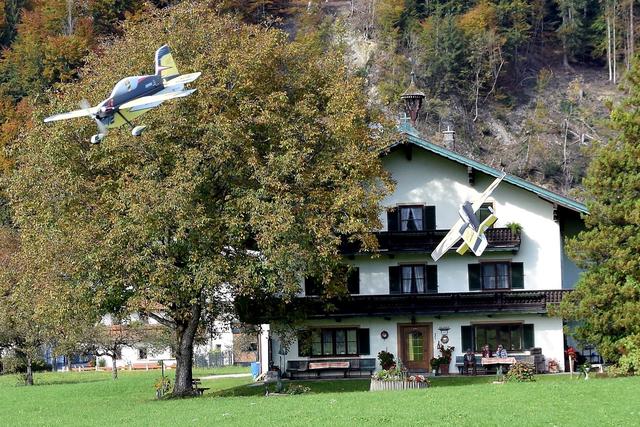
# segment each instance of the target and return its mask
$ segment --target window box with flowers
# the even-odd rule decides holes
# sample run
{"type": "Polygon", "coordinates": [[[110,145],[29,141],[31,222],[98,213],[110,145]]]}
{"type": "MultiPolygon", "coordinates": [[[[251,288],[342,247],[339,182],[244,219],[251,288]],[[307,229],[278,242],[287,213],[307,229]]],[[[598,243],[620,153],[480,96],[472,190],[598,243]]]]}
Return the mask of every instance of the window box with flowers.
{"type": "Polygon", "coordinates": [[[430,383],[426,377],[422,375],[408,375],[407,371],[401,367],[401,365],[390,369],[378,371],[372,375],[370,386],[370,391],[391,390],[421,389],[429,387],[430,383]]]}

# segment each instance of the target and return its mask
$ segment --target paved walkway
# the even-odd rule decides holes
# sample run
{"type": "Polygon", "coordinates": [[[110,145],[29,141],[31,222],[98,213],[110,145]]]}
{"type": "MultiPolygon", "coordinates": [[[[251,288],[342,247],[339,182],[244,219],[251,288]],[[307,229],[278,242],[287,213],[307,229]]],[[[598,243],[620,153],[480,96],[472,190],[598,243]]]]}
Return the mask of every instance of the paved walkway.
{"type": "Polygon", "coordinates": [[[253,375],[250,373],[241,373],[237,374],[228,374],[214,375],[199,377],[203,380],[219,379],[228,378],[237,378],[246,377],[250,377],[253,375]]]}

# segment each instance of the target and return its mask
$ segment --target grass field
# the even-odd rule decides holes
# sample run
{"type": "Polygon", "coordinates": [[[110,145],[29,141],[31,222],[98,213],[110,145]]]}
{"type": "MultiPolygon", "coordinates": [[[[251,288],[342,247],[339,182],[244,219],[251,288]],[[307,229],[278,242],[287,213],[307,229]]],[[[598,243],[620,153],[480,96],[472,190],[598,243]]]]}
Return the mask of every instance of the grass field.
{"type": "MultiPolygon", "coordinates": [[[[250,425],[345,426],[376,425],[492,425],[529,426],[638,425],[640,421],[640,377],[613,379],[571,379],[567,376],[539,376],[535,383],[509,384],[492,384],[493,377],[453,378],[435,378],[430,389],[399,392],[367,392],[369,380],[305,381],[312,391],[305,395],[264,397],[264,388],[251,386],[249,377],[205,380],[203,386],[212,388],[201,398],[158,401],[154,399],[154,380],[160,376],[157,372],[122,372],[119,380],[112,381],[108,373],[83,372],[79,373],[37,374],[35,387],[19,386],[17,376],[0,376],[0,426],[26,425],[103,426],[130,425],[134,426],[217,425],[223,426],[250,425]]],[[[210,375],[212,370],[197,370],[196,376],[210,375]]],[[[230,373],[224,370],[213,373],[230,373]]]]}

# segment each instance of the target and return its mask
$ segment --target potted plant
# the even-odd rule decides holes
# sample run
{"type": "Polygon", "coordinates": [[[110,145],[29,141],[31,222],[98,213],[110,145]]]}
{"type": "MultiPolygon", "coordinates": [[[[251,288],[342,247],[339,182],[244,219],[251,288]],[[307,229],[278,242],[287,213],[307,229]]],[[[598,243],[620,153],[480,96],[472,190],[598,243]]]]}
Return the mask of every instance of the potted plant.
{"type": "Polygon", "coordinates": [[[440,358],[435,358],[435,357],[430,360],[430,364],[432,371],[433,374],[437,376],[438,372],[440,364],[440,358]]]}
{"type": "Polygon", "coordinates": [[[440,374],[445,375],[449,375],[449,366],[452,358],[452,354],[455,348],[456,347],[445,345],[439,342],[438,344],[438,348],[441,354],[439,359],[440,363],[439,367],[440,371],[440,374]]]}
{"type": "Polygon", "coordinates": [[[381,366],[383,370],[390,370],[396,367],[396,363],[394,359],[394,355],[391,353],[383,350],[378,353],[378,358],[380,362],[381,366]]]}

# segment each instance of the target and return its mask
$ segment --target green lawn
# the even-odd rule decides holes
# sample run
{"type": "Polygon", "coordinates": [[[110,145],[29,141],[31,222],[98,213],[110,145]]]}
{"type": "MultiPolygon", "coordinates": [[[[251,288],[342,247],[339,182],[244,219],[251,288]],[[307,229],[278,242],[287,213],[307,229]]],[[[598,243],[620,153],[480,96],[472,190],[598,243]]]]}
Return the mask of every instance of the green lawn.
{"type": "MultiPolygon", "coordinates": [[[[17,376],[0,376],[0,425],[123,425],[144,426],[207,425],[297,425],[302,426],[325,425],[339,426],[374,425],[574,425],[635,425],[640,418],[640,377],[613,379],[571,379],[567,376],[540,376],[535,383],[513,384],[490,384],[494,377],[451,378],[435,378],[430,389],[399,392],[382,392],[368,393],[368,380],[301,381],[313,391],[306,395],[263,397],[264,388],[249,385],[251,378],[229,378],[203,381],[203,386],[212,388],[201,398],[154,401],[154,380],[159,377],[159,372],[122,372],[120,379],[112,382],[108,373],[83,372],[83,373],[36,374],[37,385],[33,387],[19,386],[17,376]]],[[[198,370],[196,376],[206,376],[210,370],[198,370]]]]}

